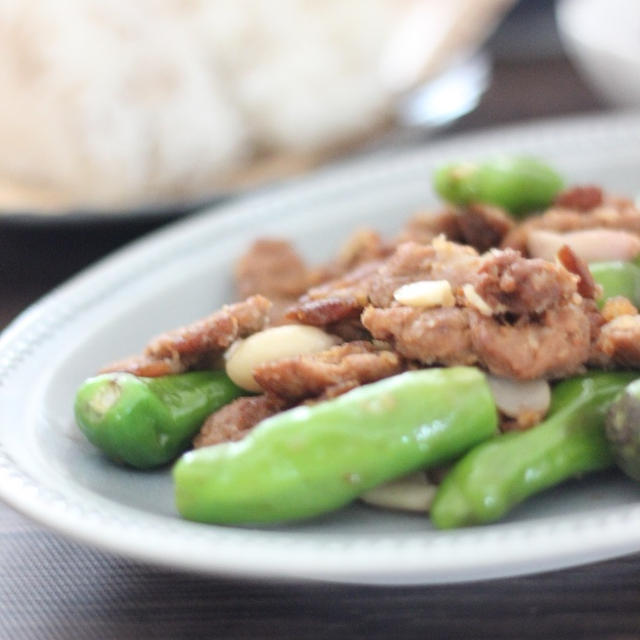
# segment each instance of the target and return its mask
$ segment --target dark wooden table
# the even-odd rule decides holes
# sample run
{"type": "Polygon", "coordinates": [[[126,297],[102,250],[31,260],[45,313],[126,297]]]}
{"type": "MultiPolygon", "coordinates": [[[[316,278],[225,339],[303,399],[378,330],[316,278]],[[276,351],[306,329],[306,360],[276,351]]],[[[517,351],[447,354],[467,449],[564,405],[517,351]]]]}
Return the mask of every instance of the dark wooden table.
{"type": "MultiPolygon", "coordinates": [[[[283,584],[198,577],[139,564],[90,549],[53,534],[0,505],[0,639],[81,638],[233,638],[496,638],[640,638],[640,555],[549,574],[504,580],[448,586],[383,588],[318,584],[283,584]]],[[[133,223],[75,226],[0,225],[0,328],[48,290],[87,264],[160,224],[159,220],[133,223]]],[[[564,57],[528,61],[498,62],[493,83],[478,109],[453,127],[456,133],[503,123],[603,109],[597,98],[584,86],[564,57]]]]}

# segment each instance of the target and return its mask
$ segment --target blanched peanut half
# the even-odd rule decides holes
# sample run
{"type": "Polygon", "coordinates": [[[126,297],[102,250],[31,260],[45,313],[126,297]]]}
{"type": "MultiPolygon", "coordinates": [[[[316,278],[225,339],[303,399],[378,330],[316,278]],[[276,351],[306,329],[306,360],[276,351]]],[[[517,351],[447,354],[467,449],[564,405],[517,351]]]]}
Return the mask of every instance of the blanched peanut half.
{"type": "Polygon", "coordinates": [[[371,489],[360,496],[361,500],[374,506],[389,509],[418,512],[428,512],[436,492],[437,487],[428,480],[426,474],[420,471],[371,489]]]}
{"type": "Polygon", "coordinates": [[[534,413],[542,416],[546,414],[550,404],[551,394],[549,383],[542,379],[527,381],[514,380],[487,375],[487,380],[493,394],[496,405],[501,412],[507,416],[515,418],[525,413],[534,413]]]}
{"type": "Polygon", "coordinates": [[[254,334],[243,340],[238,340],[234,342],[225,354],[226,363],[225,368],[227,374],[235,384],[247,390],[257,392],[262,390],[253,377],[253,370],[258,365],[275,360],[323,351],[341,342],[339,338],[329,334],[316,327],[300,325],[284,325],[267,329],[254,334]]]}
{"type": "Polygon", "coordinates": [[[550,261],[554,260],[559,249],[565,244],[569,246],[577,256],[588,262],[616,260],[629,261],[640,253],[640,239],[637,235],[624,231],[600,228],[563,233],[541,230],[534,230],[529,233],[527,241],[527,250],[532,257],[540,258],[550,261]]]}
{"type": "Polygon", "coordinates": [[[434,281],[419,281],[407,284],[400,287],[394,292],[394,299],[404,305],[418,307],[433,307],[452,306],[455,304],[455,300],[450,283],[446,280],[438,280],[434,281]]]}

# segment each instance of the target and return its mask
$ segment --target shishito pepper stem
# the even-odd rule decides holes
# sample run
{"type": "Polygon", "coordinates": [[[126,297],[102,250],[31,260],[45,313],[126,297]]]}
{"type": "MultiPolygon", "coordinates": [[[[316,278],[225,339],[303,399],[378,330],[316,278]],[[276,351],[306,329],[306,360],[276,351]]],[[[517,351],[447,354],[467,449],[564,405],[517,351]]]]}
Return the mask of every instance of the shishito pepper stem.
{"type": "Polygon", "coordinates": [[[121,372],[104,374],[86,380],[77,391],[74,408],[77,424],[91,442],[113,459],[141,469],[151,468],[170,462],[185,450],[206,417],[220,407],[243,393],[222,371],[198,371],[155,378],[144,378],[121,372]]]}
{"type": "Polygon", "coordinates": [[[421,468],[451,460],[495,433],[497,424],[495,404],[484,375],[475,368],[455,367],[409,372],[359,388],[332,400],[283,412],[261,423],[243,441],[199,449],[185,454],[176,464],[173,471],[177,508],[184,517],[198,521],[217,523],[265,523],[309,518],[341,507],[372,487],[421,468]]]}
{"type": "Polygon", "coordinates": [[[603,469],[613,465],[612,453],[604,435],[605,415],[610,404],[637,374],[597,372],[559,383],[554,390],[549,417],[537,426],[525,432],[507,434],[479,445],[464,456],[447,475],[438,490],[431,508],[431,520],[438,528],[452,528],[495,521],[526,498],[576,475],[603,469]]]}

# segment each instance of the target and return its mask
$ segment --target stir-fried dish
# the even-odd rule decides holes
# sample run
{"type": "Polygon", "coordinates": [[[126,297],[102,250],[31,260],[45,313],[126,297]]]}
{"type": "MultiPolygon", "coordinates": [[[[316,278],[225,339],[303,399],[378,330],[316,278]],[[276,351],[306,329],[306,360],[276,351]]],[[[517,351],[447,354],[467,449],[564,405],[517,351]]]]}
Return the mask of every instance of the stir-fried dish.
{"type": "Polygon", "coordinates": [[[77,423],[90,440],[115,461],[144,469],[172,463],[177,509],[186,518],[211,523],[269,523],[309,518],[337,509],[357,499],[384,507],[428,511],[435,527],[446,528],[495,521],[529,496],[568,479],[617,465],[632,478],[640,479],[640,380],[640,313],[640,211],[631,200],[609,194],[596,186],[565,187],[555,170],[532,158],[503,158],[479,164],[462,163],[441,168],[435,176],[434,186],[445,202],[439,211],[414,214],[394,237],[385,238],[371,229],[356,230],[328,264],[308,265],[286,239],[258,238],[234,266],[237,299],[208,316],[152,339],[141,353],[109,365],[78,389],[75,406],[77,423]]]}

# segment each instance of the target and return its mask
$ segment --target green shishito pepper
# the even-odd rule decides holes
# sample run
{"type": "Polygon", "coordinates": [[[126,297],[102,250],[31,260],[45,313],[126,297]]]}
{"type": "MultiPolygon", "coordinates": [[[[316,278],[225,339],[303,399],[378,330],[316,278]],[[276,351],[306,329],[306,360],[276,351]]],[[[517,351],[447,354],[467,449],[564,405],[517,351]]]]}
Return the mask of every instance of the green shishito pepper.
{"type": "Polygon", "coordinates": [[[74,409],[77,424],[89,440],[111,458],[137,468],[146,469],[162,465],[174,459],[185,450],[207,416],[243,393],[222,371],[198,371],[152,378],[144,378],[121,372],[103,374],[86,380],[77,391],[74,409]]]}
{"type": "Polygon", "coordinates": [[[589,268],[597,284],[601,285],[603,289],[603,295],[598,301],[599,306],[602,306],[607,299],[616,296],[623,296],[627,298],[636,306],[640,306],[640,267],[631,262],[617,261],[610,261],[606,262],[597,262],[589,264],[589,268]]]}
{"type": "Polygon", "coordinates": [[[413,471],[456,458],[472,446],[492,436],[496,432],[497,420],[495,405],[484,375],[476,368],[454,367],[409,372],[355,389],[337,398],[311,406],[298,407],[269,418],[259,425],[242,441],[198,449],[181,456],[173,471],[177,507],[182,516],[192,520],[215,523],[268,523],[308,518],[342,507],[370,488],[413,471]]]}
{"type": "Polygon", "coordinates": [[[618,467],[628,476],[636,481],[640,481],[640,378],[629,384],[611,406],[608,413],[605,425],[605,432],[612,449],[613,454],[618,467]]]}
{"type": "Polygon", "coordinates": [[[459,162],[446,165],[438,169],[434,174],[433,183],[435,190],[444,200],[457,205],[466,205],[472,203],[486,203],[500,206],[514,215],[519,216],[548,207],[563,186],[563,180],[556,171],[536,158],[525,156],[501,156],[479,163],[459,162]]]}
{"type": "Polygon", "coordinates": [[[431,510],[431,520],[437,528],[452,528],[495,521],[527,497],[577,475],[606,468],[613,464],[613,455],[604,433],[604,422],[608,407],[637,373],[618,372],[614,373],[596,372],[561,382],[554,389],[548,418],[530,430],[502,435],[478,446],[465,455],[450,471],[437,491],[431,510]]]}

